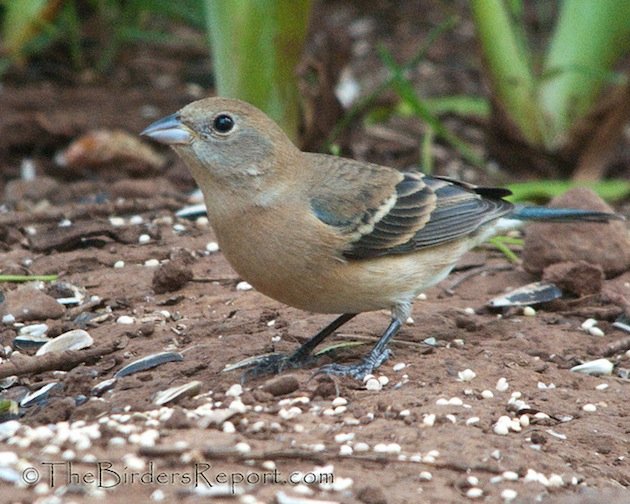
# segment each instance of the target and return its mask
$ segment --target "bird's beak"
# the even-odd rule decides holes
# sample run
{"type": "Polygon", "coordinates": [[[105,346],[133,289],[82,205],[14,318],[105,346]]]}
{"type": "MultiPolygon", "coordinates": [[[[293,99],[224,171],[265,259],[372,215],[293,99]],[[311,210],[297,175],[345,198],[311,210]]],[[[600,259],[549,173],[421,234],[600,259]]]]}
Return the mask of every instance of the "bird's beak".
{"type": "Polygon", "coordinates": [[[181,121],[177,113],[160,119],[153,123],[143,130],[140,134],[148,137],[155,141],[169,145],[173,145],[190,144],[193,138],[192,131],[184,124],[181,121]]]}

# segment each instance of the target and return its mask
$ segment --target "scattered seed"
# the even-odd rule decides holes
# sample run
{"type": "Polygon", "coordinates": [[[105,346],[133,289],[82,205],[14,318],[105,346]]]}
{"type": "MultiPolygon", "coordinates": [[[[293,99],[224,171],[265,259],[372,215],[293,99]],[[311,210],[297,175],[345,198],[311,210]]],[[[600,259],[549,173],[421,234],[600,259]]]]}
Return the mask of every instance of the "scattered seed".
{"type": "Polygon", "coordinates": [[[369,446],[367,443],[363,442],[359,442],[355,444],[354,445],[354,451],[357,452],[363,452],[368,451],[370,447],[369,446]]]}
{"type": "Polygon", "coordinates": [[[593,326],[588,329],[589,334],[592,336],[598,337],[602,337],[606,335],[605,334],[603,330],[596,326],[593,326]]]}
{"type": "Polygon", "coordinates": [[[595,404],[588,403],[582,406],[582,410],[586,412],[593,412],[597,411],[597,408],[595,404]]]}
{"type": "Polygon", "coordinates": [[[380,381],[374,378],[372,378],[366,381],[366,390],[375,391],[380,391],[382,388],[380,381]]]}
{"type": "Polygon", "coordinates": [[[417,297],[417,299],[422,300],[427,300],[427,297],[425,293],[420,293],[417,297]]]}
{"type": "Polygon", "coordinates": [[[501,493],[501,498],[505,500],[503,501],[509,502],[513,500],[518,496],[518,492],[517,491],[512,489],[506,488],[501,493]]]}
{"type": "Polygon", "coordinates": [[[113,216],[109,216],[109,221],[112,226],[117,227],[124,226],[125,224],[125,219],[121,217],[113,216]]]}
{"type": "Polygon", "coordinates": [[[93,340],[87,331],[79,329],[75,329],[62,334],[46,343],[37,350],[36,355],[39,356],[49,353],[55,353],[70,350],[78,350],[92,346],[93,340]]]}
{"type": "Polygon", "coordinates": [[[210,253],[214,253],[219,251],[219,244],[216,242],[208,242],[205,247],[206,251],[210,253]]]}
{"type": "Polygon", "coordinates": [[[160,263],[158,259],[149,259],[144,262],[144,266],[147,267],[157,267],[161,264],[160,263]]]}
{"type": "Polygon", "coordinates": [[[497,382],[496,386],[496,390],[502,392],[507,391],[509,387],[509,383],[505,377],[501,377],[497,382]]]}
{"type": "Polygon", "coordinates": [[[398,372],[403,370],[406,366],[406,364],[401,362],[402,363],[398,363],[393,366],[393,371],[398,372]]]}
{"type": "Polygon", "coordinates": [[[473,488],[468,489],[465,495],[469,498],[479,498],[483,496],[483,491],[481,488],[475,487],[471,487],[473,488]]]}
{"type": "Polygon", "coordinates": [[[425,414],[423,418],[423,424],[430,427],[434,425],[436,420],[436,415],[434,414],[425,414]]]}
{"type": "Polygon", "coordinates": [[[475,315],[476,313],[474,308],[470,307],[467,307],[463,310],[465,314],[470,315],[475,315]]]}
{"type": "Polygon", "coordinates": [[[477,376],[475,372],[472,370],[467,368],[465,370],[458,372],[458,379],[463,382],[467,382],[471,381],[477,376]]]}
{"type": "Polygon", "coordinates": [[[614,367],[614,364],[607,359],[601,358],[578,365],[571,368],[571,371],[576,372],[592,375],[611,375],[614,367]]]}
{"type": "Polygon", "coordinates": [[[341,445],[339,449],[339,455],[342,456],[350,456],[352,455],[354,451],[352,447],[348,445],[341,445]]]}
{"type": "Polygon", "coordinates": [[[587,331],[593,327],[597,324],[597,320],[592,318],[587,318],[581,325],[581,329],[585,331],[587,331]]]}
{"type": "Polygon", "coordinates": [[[481,393],[482,398],[486,399],[490,399],[494,397],[493,391],[485,389],[481,393]]]}
{"type": "Polygon", "coordinates": [[[428,471],[423,471],[419,473],[419,477],[421,480],[430,481],[432,480],[432,473],[431,473],[428,471]]]}
{"type": "Polygon", "coordinates": [[[597,390],[604,390],[608,388],[610,386],[606,383],[601,383],[594,388],[597,390]]]}
{"type": "Polygon", "coordinates": [[[378,380],[381,385],[381,386],[385,386],[389,383],[389,379],[387,376],[381,375],[378,378],[378,380]]]}
{"type": "Polygon", "coordinates": [[[123,316],[118,317],[116,321],[116,323],[126,325],[134,324],[135,322],[135,318],[131,316],[125,315],[121,315],[123,316]]]}
{"type": "Polygon", "coordinates": [[[409,409],[405,409],[399,412],[399,416],[403,417],[407,417],[410,416],[411,413],[409,409]]]}
{"type": "Polygon", "coordinates": [[[138,243],[141,244],[145,244],[150,242],[151,240],[151,239],[150,235],[146,234],[141,234],[138,238],[138,243]]]}
{"type": "Polygon", "coordinates": [[[471,417],[466,420],[466,425],[474,425],[479,423],[480,422],[480,418],[478,417],[471,417]]]}
{"type": "Polygon", "coordinates": [[[344,406],[348,404],[348,400],[342,397],[336,397],[332,402],[331,404],[333,407],[344,406]]]}
{"type": "Polygon", "coordinates": [[[129,218],[129,224],[136,225],[142,224],[144,221],[143,217],[140,215],[133,215],[133,216],[129,218]]]}
{"type": "Polygon", "coordinates": [[[125,262],[123,260],[119,260],[114,263],[113,268],[119,269],[124,267],[125,266],[125,262]]]}
{"type": "Polygon", "coordinates": [[[225,421],[222,426],[222,431],[227,434],[232,434],[236,432],[236,428],[234,424],[230,421],[225,421]]]}
{"type": "Polygon", "coordinates": [[[183,360],[183,356],[181,353],[173,352],[162,352],[154,354],[139,359],[128,364],[114,374],[114,378],[120,378],[164,364],[170,362],[177,362],[183,360]]]}
{"type": "Polygon", "coordinates": [[[253,289],[253,287],[249,283],[245,281],[242,281],[237,284],[236,289],[239,291],[248,291],[253,289]]]}
{"type": "Polygon", "coordinates": [[[535,309],[529,306],[527,306],[523,308],[523,315],[527,317],[532,317],[536,316],[536,312],[537,313],[535,309]]]}
{"type": "Polygon", "coordinates": [[[407,318],[405,322],[407,326],[408,325],[414,325],[415,323],[414,319],[411,316],[407,318]]]}

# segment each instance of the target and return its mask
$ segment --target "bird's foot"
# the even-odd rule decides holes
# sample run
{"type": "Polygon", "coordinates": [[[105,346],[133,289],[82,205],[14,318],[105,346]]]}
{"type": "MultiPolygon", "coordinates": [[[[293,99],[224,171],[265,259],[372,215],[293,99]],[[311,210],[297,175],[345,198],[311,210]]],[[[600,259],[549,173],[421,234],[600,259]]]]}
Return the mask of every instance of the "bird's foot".
{"type": "Polygon", "coordinates": [[[389,358],[391,351],[387,348],[378,353],[372,352],[367,356],[358,364],[351,364],[345,365],[333,363],[323,366],[317,370],[316,374],[321,374],[343,376],[350,376],[355,379],[359,380],[363,380],[365,376],[371,374],[384,362],[389,358]]]}
{"type": "Polygon", "coordinates": [[[223,371],[230,371],[245,367],[249,368],[242,375],[241,380],[243,383],[257,377],[268,375],[278,374],[288,369],[294,369],[304,367],[311,362],[312,358],[310,355],[305,355],[296,351],[291,354],[277,353],[273,353],[252,357],[226,367],[223,371]]]}

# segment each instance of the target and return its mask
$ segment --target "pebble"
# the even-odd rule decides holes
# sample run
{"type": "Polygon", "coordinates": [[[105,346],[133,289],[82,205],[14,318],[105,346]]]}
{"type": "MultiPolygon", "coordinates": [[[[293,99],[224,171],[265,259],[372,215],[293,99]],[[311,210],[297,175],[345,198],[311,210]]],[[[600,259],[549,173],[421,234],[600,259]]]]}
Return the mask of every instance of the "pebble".
{"type": "Polygon", "coordinates": [[[253,289],[252,285],[245,281],[242,281],[237,284],[236,289],[239,291],[248,291],[253,289]]]}

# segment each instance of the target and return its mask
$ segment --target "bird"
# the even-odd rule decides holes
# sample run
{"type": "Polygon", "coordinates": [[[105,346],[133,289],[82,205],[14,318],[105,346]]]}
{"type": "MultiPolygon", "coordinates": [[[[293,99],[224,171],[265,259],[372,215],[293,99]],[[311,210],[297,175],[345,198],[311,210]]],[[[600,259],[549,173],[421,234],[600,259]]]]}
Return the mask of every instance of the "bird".
{"type": "Polygon", "coordinates": [[[416,169],[403,171],[367,162],[320,153],[302,152],[273,120],[251,104],[231,98],[211,97],[193,102],[148,126],[140,134],[174,149],[187,165],[204,196],[207,214],[222,252],[239,276],[266,296],[304,311],[339,315],[335,319],[290,354],[274,353],[251,360],[250,377],[306,366],[313,360],[312,352],[319,343],[358,314],[387,308],[392,313],[390,323],[371,350],[358,362],[350,364],[333,363],[320,367],[317,372],[362,380],[390,357],[389,342],[411,314],[413,301],[423,291],[446,278],[463,254],[495,235],[518,227],[525,221],[606,221],[619,217],[615,214],[587,210],[516,206],[504,199],[511,191],[501,188],[479,187],[450,178],[426,175],[416,169]]]}

